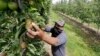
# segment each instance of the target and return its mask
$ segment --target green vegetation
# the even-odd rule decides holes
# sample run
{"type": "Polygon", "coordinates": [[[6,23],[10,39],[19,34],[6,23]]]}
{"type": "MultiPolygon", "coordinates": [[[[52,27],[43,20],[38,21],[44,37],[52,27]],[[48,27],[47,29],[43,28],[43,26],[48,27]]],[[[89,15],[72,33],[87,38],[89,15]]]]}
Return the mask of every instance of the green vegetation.
{"type": "Polygon", "coordinates": [[[100,0],[68,0],[70,1],[64,0],[60,0],[62,1],[56,4],[55,5],[54,10],[56,10],[57,12],[57,10],[64,13],[73,17],[77,17],[76,18],[81,20],[82,23],[85,23],[94,25],[98,26],[95,28],[99,29],[100,25],[100,5],[99,7],[100,3],[100,0]]]}
{"type": "Polygon", "coordinates": [[[51,25],[54,25],[55,21],[59,20],[60,19],[62,18],[60,17],[55,13],[53,12],[55,11],[51,11],[50,14],[50,19],[49,20],[51,25]]]}
{"type": "Polygon", "coordinates": [[[66,24],[65,27],[65,29],[67,33],[68,37],[68,41],[67,45],[68,53],[69,56],[96,56],[94,51],[90,48],[89,47],[87,43],[86,45],[86,41],[85,43],[83,38],[87,36],[82,35],[84,36],[80,35],[83,34],[81,30],[77,28],[76,28],[71,25],[66,24]]]}
{"type": "Polygon", "coordinates": [[[26,34],[27,28],[31,27],[30,26],[30,23],[33,22],[37,23],[40,27],[41,28],[42,28],[46,25],[48,21],[48,17],[50,10],[51,0],[0,0],[0,55],[1,56],[1,54],[7,54],[7,56],[44,56],[45,51],[43,47],[44,43],[43,45],[43,42],[36,38],[35,40],[34,38],[34,42],[32,38],[31,40],[26,34]]]}

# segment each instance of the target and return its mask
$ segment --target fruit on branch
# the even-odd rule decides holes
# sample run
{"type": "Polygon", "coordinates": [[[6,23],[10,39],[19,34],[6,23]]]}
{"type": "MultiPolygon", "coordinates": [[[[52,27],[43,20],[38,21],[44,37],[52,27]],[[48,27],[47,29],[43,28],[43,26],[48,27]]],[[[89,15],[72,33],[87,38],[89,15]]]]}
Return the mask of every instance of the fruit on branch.
{"type": "Polygon", "coordinates": [[[26,22],[25,28],[28,29],[32,29],[32,20],[30,19],[26,19],[26,20],[25,24],[26,22]]]}
{"type": "Polygon", "coordinates": [[[17,3],[13,2],[9,2],[8,5],[9,9],[13,10],[17,10],[18,8],[18,7],[17,3]]]}
{"type": "Polygon", "coordinates": [[[27,47],[27,46],[26,42],[23,42],[23,40],[20,44],[20,45],[22,49],[26,49],[27,47]]]}
{"type": "Polygon", "coordinates": [[[0,11],[7,9],[7,3],[1,0],[0,1],[0,11]]]}

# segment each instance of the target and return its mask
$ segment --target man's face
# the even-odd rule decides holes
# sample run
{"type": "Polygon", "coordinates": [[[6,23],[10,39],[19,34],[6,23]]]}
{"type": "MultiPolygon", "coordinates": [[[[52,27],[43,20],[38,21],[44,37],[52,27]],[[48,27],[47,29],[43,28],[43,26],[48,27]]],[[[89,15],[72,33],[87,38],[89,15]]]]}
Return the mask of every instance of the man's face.
{"type": "Polygon", "coordinates": [[[57,28],[57,29],[62,31],[63,30],[63,26],[61,26],[56,23],[55,24],[55,28],[57,28]]]}

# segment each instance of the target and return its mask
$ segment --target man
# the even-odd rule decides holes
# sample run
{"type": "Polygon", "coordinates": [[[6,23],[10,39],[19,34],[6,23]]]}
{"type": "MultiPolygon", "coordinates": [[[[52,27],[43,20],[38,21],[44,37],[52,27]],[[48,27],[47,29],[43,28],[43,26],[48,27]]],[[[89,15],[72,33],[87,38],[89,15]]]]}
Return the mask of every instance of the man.
{"type": "Polygon", "coordinates": [[[65,56],[65,47],[66,39],[66,35],[64,31],[63,30],[63,29],[65,22],[61,20],[62,21],[55,22],[55,23],[54,27],[46,27],[45,31],[53,33],[52,34],[52,36],[50,36],[43,31],[34,23],[32,23],[32,24],[36,31],[32,31],[31,29],[28,29],[27,35],[33,38],[35,38],[32,36],[37,36],[35,35],[39,36],[40,39],[46,42],[51,45],[52,45],[51,49],[52,47],[52,52],[53,56],[65,56]]]}

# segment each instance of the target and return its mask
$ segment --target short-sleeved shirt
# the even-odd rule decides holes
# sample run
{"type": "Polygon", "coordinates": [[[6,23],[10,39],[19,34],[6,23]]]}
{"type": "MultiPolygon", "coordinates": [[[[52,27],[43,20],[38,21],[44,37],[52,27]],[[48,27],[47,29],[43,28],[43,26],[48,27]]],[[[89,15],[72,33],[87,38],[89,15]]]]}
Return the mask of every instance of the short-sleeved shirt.
{"type": "MultiPolygon", "coordinates": [[[[67,40],[66,38],[67,38],[66,34],[63,30],[56,38],[60,39],[59,40],[58,43],[54,46],[50,47],[52,48],[52,52],[53,56],[65,56],[65,44],[67,40]]],[[[52,33],[51,30],[53,27],[46,27],[45,31],[50,32],[52,33]]],[[[53,34],[54,34],[55,33],[53,33],[53,34]]]]}

